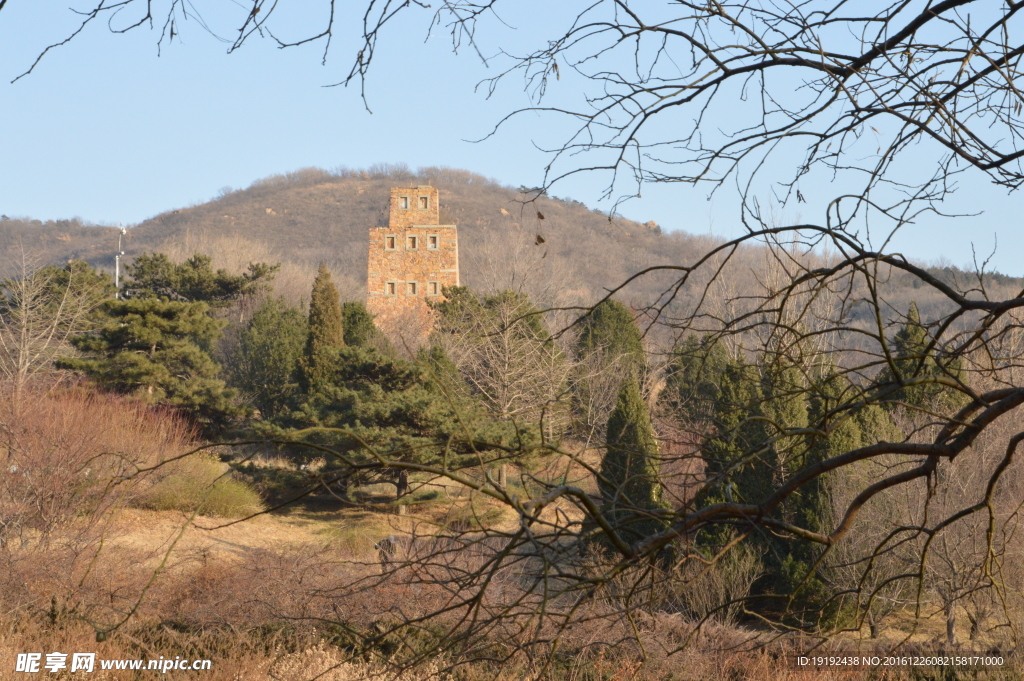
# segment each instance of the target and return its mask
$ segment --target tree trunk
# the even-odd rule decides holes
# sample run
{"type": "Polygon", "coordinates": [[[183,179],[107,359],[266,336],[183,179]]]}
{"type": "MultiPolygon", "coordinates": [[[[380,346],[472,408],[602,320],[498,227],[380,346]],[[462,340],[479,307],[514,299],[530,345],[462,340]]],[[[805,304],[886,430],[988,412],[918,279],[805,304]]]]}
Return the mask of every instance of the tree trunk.
{"type": "Polygon", "coordinates": [[[507,485],[507,464],[502,463],[499,467],[498,474],[498,485],[503,489],[505,489],[507,485]]]}
{"type": "Polygon", "coordinates": [[[872,639],[877,639],[879,635],[879,624],[876,618],[869,612],[866,619],[869,627],[870,637],[872,639]]]}
{"type": "Polygon", "coordinates": [[[409,486],[408,473],[405,469],[399,472],[397,484],[396,485],[396,500],[400,499],[409,492],[409,486]]]}
{"type": "Polygon", "coordinates": [[[956,640],[955,631],[956,618],[955,601],[951,601],[945,605],[946,621],[946,634],[947,644],[951,646],[955,645],[956,640]]]}
{"type": "MultiPolygon", "coordinates": [[[[396,502],[398,502],[409,493],[409,485],[408,472],[405,470],[400,470],[396,484],[396,502]]],[[[399,515],[406,515],[408,511],[407,505],[398,503],[396,507],[396,513],[399,515]]]]}

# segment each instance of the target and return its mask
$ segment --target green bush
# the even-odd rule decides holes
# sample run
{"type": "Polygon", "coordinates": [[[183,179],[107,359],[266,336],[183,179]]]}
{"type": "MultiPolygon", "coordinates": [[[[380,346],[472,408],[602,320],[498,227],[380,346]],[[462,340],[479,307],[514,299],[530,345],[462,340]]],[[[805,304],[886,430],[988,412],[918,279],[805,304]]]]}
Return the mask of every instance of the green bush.
{"type": "Polygon", "coordinates": [[[196,456],[175,463],[166,476],[160,479],[140,498],[139,506],[155,510],[176,510],[189,513],[197,510],[200,514],[231,518],[250,515],[263,509],[263,504],[258,494],[247,483],[224,474],[229,469],[226,465],[210,457],[196,456]]]}

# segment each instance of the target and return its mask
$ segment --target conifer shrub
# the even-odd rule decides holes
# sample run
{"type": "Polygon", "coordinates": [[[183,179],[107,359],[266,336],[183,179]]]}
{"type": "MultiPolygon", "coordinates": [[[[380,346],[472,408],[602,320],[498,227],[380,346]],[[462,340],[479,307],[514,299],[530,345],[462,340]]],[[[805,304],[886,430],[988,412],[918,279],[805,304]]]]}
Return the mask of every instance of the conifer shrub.
{"type": "Polygon", "coordinates": [[[339,295],[332,281],[330,271],[321,262],[311,293],[308,323],[308,333],[304,356],[300,363],[299,379],[302,390],[307,392],[314,389],[328,377],[331,354],[337,349],[345,346],[344,327],[339,295]]]}
{"type": "Polygon", "coordinates": [[[647,407],[640,394],[639,383],[636,377],[629,377],[624,384],[607,426],[607,447],[601,463],[599,486],[603,500],[602,514],[626,542],[632,544],[665,529],[666,521],[653,515],[668,508],[663,500],[659,469],[660,465],[658,444],[647,407]]]}

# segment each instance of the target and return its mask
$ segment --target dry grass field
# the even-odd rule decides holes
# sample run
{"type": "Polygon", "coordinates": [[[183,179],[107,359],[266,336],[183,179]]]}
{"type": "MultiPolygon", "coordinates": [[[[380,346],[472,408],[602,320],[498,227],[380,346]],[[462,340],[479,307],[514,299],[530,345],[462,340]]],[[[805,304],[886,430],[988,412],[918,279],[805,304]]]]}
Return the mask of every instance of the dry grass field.
{"type": "MultiPolygon", "coordinates": [[[[453,484],[414,478],[412,501],[401,516],[385,503],[359,508],[313,498],[280,511],[244,520],[215,515],[193,515],[192,509],[152,510],[137,502],[112,504],[100,518],[78,512],[47,530],[29,529],[3,546],[0,590],[4,615],[0,623],[0,660],[13,660],[20,651],[95,651],[100,659],[150,659],[179,656],[213,661],[210,671],[171,671],[175,678],[221,681],[280,681],[380,679],[552,679],[623,681],[630,679],[711,680],[989,679],[1018,678],[1015,671],[949,676],[930,670],[799,670],[792,664],[792,644],[772,638],[753,621],[729,627],[708,623],[699,629],[676,613],[637,611],[631,624],[643,632],[644,647],[638,647],[614,621],[597,617],[570,628],[554,667],[524,656],[500,657],[503,641],[496,630],[490,659],[460,660],[434,654],[428,629],[420,640],[382,635],[371,648],[354,656],[354,636],[385,632],[396,617],[417,617],[440,607],[447,596],[410,566],[383,574],[374,543],[387,535],[429,537],[471,517],[500,529],[516,523],[453,484]],[[110,632],[98,643],[97,630],[110,632]]],[[[892,645],[908,637],[924,649],[944,630],[940,616],[923,621],[900,615],[871,647],[892,645]]],[[[90,678],[117,680],[151,678],[153,671],[98,670],[90,678]]],[[[284,457],[257,458],[254,465],[269,471],[295,471],[297,466],[284,457]]],[[[357,498],[386,499],[388,490],[378,486],[357,490],[357,498]]],[[[847,634],[839,642],[850,651],[866,644],[865,634],[847,634]]],[[[471,550],[465,555],[452,554],[448,567],[475,565],[471,550]]],[[[538,466],[573,477],[557,458],[538,466]]],[[[165,428],[164,445],[171,453],[189,445],[187,439],[168,443],[165,428]]],[[[0,678],[20,678],[7,668],[0,678]]]]}

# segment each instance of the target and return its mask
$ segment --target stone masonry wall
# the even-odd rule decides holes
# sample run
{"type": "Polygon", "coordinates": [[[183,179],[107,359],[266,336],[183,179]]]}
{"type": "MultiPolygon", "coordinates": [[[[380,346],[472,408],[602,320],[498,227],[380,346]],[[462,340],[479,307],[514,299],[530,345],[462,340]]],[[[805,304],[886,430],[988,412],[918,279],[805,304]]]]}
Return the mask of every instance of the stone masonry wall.
{"type": "Polygon", "coordinates": [[[432,324],[432,312],[425,302],[432,298],[440,299],[443,286],[459,285],[457,228],[453,225],[439,225],[438,191],[434,187],[392,188],[388,226],[369,229],[368,285],[367,308],[375,317],[375,322],[392,340],[416,347],[425,340],[432,324]]]}

